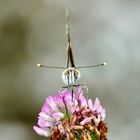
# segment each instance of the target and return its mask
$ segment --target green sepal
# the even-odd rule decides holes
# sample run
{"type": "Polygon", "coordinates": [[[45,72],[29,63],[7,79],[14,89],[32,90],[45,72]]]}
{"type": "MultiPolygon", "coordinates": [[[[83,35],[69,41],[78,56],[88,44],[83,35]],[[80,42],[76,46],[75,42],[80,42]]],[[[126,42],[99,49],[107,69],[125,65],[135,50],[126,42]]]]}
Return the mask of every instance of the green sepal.
{"type": "Polygon", "coordinates": [[[95,132],[91,132],[91,136],[90,134],[92,140],[96,140],[97,136],[96,138],[96,133],[95,132]]]}

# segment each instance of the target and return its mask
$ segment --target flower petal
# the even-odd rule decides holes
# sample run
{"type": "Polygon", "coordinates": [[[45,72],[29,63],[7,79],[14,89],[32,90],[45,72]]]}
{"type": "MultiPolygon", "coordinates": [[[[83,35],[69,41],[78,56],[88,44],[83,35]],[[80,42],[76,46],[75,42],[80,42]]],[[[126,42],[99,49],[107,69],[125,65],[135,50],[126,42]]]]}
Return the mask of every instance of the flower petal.
{"type": "Polygon", "coordinates": [[[37,134],[47,137],[48,137],[52,134],[51,133],[50,129],[43,129],[36,126],[33,126],[33,128],[37,134]]]}
{"type": "Polygon", "coordinates": [[[41,112],[48,113],[46,114],[51,115],[52,111],[52,110],[48,103],[44,103],[43,107],[41,108],[41,112]]]}
{"type": "Polygon", "coordinates": [[[82,125],[84,125],[90,122],[92,118],[93,117],[89,117],[87,118],[86,118],[82,121],[79,123],[82,125]]]}
{"type": "Polygon", "coordinates": [[[93,110],[99,112],[100,112],[100,111],[102,107],[100,102],[98,98],[96,98],[93,106],[93,110]]]}
{"type": "Polygon", "coordinates": [[[83,96],[82,92],[79,96],[79,103],[81,107],[87,107],[87,99],[83,96]]]}
{"type": "Polygon", "coordinates": [[[54,125],[54,123],[46,121],[42,119],[39,119],[38,121],[38,125],[43,128],[46,127],[53,127],[54,125]]]}
{"type": "Polygon", "coordinates": [[[55,98],[52,96],[50,96],[46,98],[46,103],[51,107],[52,111],[59,111],[58,107],[55,101],[55,98]]]}
{"type": "Polygon", "coordinates": [[[94,108],[93,103],[91,99],[88,100],[88,105],[89,109],[93,111],[94,108]]]}
{"type": "Polygon", "coordinates": [[[64,100],[63,100],[67,111],[70,113],[73,105],[73,103],[75,99],[74,95],[71,94],[73,93],[67,92],[64,96],[64,100]]]}
{"type": "Polygon", "coordinates": [[[40,112],[39,114],[39,118],[44,120],[45,121],[54,122],[55,121],[52,117],[48,115],[43,112],[40,112]]]}
{"type": "Polygon", "coordinates": [[[56,112],[52,114],[52,117],[57,121],[58,121],[65,116],[64,115],[64,114],[60,112],[56,112]]]}
{"type": "Polygon", "coordinates": [[[100,117],[102,121],[103,120],[104,120],[106,116],[106,114],[105,110],[102,106],[98,98],[96,98],[93,106],[93,111],[97,111],[98,114],[99,112],[98,117],[100,117]]]}

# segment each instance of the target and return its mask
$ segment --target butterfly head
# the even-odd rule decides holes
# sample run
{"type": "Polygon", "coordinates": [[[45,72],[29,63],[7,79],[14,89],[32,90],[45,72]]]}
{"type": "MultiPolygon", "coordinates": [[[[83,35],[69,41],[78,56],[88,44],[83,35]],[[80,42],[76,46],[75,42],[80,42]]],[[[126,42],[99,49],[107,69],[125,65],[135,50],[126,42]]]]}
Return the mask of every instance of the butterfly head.
{"type": "Polygon", "coordinates": [[[62,74],[62,78],[63,82],[67,85],[75,85],[80,78],[80,73],[78,69],[72,67],[68,67],[70,68],[65,69],[62,74]]]}

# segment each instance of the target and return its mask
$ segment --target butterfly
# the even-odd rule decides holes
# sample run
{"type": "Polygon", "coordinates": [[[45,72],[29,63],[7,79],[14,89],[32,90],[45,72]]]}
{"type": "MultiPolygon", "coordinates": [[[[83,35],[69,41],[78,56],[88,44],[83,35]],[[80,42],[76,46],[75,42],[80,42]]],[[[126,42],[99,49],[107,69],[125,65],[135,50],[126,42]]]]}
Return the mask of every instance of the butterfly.
{"type": "Polygon", "coordinates": [[[76,67],[74,60],[73,54],[71,41],[70,34],[69,22],[69,18],[70,18],[68,10],[66,10],[66,32],[68,45],[67,46],[67,54],[66,67],[52,66],[45,65],[39,64],[36,65],[39,67],[49,68],[60,69],[64,69],[62,73],[62,79],[65,85],[66,86],[61,87],[64,88],[71,88],[72,90],[72,94],[73,92],[73,87],[77,87],[81,85],[82,84],[78,84],[78,80],[80,79],[81,75],[79,69],[85,68],[89,68],[94,67],[103,66],[107,64],[105,63],[103,63],[95,65],[84,66],[76,67]]]}

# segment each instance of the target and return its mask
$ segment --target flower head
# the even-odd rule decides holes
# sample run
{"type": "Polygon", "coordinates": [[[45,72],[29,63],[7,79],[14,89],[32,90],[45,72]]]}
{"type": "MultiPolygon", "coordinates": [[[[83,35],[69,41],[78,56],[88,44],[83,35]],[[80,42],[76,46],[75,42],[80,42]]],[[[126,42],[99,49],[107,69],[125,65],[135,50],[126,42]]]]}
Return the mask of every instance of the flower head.
{"type": "Polygon", "coordinates": [[[106,126],[103,121],[104,121],[106,115],[105,110],[101,105],[101,104],[98,98],[95,99],[94,104],[91,99],[87,99],[84,95],[83,90],[80,86],[74,95],[72,95],[71,91],[67,89],[64,90],[60,92],[55,96],[50,96],[46,98],[46,101],[43,106],[40,113],[39,112],[38,122],[38,126],[34,126],[33,129],[40,135],[48,137],[51,137],[52,140],[106,140],[107,127],[106,126]]]}

